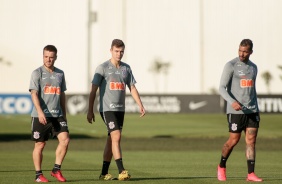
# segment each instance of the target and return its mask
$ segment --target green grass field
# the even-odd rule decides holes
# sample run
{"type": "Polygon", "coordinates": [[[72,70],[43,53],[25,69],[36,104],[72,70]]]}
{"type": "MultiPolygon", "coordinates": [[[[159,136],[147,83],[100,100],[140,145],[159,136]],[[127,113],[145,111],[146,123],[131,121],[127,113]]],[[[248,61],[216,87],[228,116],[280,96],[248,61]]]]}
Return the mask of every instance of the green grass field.
{"type": "MultiPolygon", "coordinates": [[[[226,118],[224,114],[148,114],[143,118],[139,118],[139,114],[127,114],[123,131],[122,145],[124,165],[131,173],[132,179],[125,183],[164,184],[168,183],[187,184],[220,183],[216,177],[216,168],[221,155],[221,148],[228,136],[226,118]]],[[[118,183],[122,181],[97,181],[102,163],[102,156],[106,135],[106,129],[99,116],[96,117],[97,121],[91,125],[87,123],[85,114],[76,116],[68,116],[68,122],[71,138],[69,150],[62,167],[63,173],[70,183],[118,183]]],[[[31,155],[34,143],[30,140],[30,122],[31,118],[27,115],[12,116],[7,115],[0,117],[0,183],[5,184],[19,183],[24,184],[34,182],[34,169],[31,155]]],[[[260,128],[257,143],[256,173],[265,180],[264,183],[282,183],[282,157],[281,131],[282,127],[282,115],[270,115],[262,114],[260,128]]],[[[245,183],[247,169],[244,148],[244,135],[234,150],[227,163],[227,183],[245,183]]],[[[49,175],[54,163],[54,156],[57,140],[49,140],[44,151],[43,170],[44,174],[53,184],[57,181],[49,175]]],[[[114,161],[110,168],[110,174],[117,175],[117,169],[114,161]]]]}

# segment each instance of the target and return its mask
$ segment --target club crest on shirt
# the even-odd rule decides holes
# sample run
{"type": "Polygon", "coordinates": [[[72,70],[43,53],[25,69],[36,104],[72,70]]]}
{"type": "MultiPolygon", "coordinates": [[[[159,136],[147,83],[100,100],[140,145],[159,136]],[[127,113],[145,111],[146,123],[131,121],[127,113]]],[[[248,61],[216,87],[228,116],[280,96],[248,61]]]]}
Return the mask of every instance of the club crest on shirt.
{"type": "Polygon", "coordinates": [[[126,67],[122,67],[121,69],[122,73],[122,77],[125,78],[127,76],[127,72],[126,67]]]}
{"type": "Polygon", "coordinates": [[[62,80],[63,74],[62,73],[58,73],[57,72],[56,77],[57,82],[61,82],[62,80]]]}
{"type": "Polygon", "coordinates": [[[33,134],[33,138],[35,139],[39,139],[40,137],[40,133],[37,131],[36,130],[33,134]]]}
{"type": "Polygon", "coordinates": [[[109,122],[109,128],[111,129],[115,128],[115,126],[114,122],[109,122]]]}
{"type": "Polygon", "coordinates": [[[231,126],[231,129],[234,131],[238,130],[237,129],[237,124],[233,123],[231,126]]]}

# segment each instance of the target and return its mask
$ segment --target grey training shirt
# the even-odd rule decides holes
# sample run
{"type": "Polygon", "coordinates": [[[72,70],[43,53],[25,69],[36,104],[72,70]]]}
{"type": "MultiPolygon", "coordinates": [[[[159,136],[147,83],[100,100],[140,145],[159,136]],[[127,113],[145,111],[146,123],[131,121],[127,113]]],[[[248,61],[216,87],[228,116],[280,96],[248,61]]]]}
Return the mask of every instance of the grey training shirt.
{"type": "MultiPolygon", "coordinates": [[[[46,117],[58,117],[63,116],[62,110],[60,104],[60,98],[61,92],[67,91],[66,90],[66,86],[64,72],[61,70],[55,67],[53,72],[51,73],[46,70],[44,66],[41,66],[32,72],[32,73],[30,81],[29,91],[34,90],[38,91],[38,96],[40,103],[40,105],[46,117]]],[[[35,108],[36,107],[33,107],[31,115],[33,117],[38,117],[38,114],[35,108]]]]}
{"type": "Polygon", "coordinates": [[[92,84],[99,86],[100,92],[100,106],[99,110],[100,112],[111,111],[125,111],[125,104],[126,86],[126,84],[129,88],[136,83],[130,67],[129,65],[123,62],[120,62],[120,66],[121,67],[117,68],[108,60],[97,67],[92,81],[92,84]]]}
{"type": "Polygon", "coordinates": [[[257,67],[253,62],[249,61],[245,63],[239,60],[239,56],[230,61],[225,64],[223,72],[221,78],[220,82],[219,91],[221,95],[227,102],[227,106],[226,113],[229,114],[247,114],[259,112],[257,100],[256,85],[255,85],[257,73],[258,72],[257,67]],[[237,100],[242,106],[242,110],[236,111],[232,108],[231,104],[237,100]]]}

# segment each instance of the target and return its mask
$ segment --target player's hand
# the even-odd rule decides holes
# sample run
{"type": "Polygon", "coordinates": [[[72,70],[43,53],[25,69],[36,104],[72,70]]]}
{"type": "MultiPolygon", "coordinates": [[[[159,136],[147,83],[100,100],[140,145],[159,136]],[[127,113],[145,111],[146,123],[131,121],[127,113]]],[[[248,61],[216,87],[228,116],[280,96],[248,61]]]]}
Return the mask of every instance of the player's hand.
{"type": "Polygon", "coordinates": [[[232,103],[232,108],[237,111],[242,110],[242,108],[240,104],[236,101],[232,103]]]}
{"type": "Polygon", "coordinates": [[[42,113],[38,113],[38,118],[40,123],[44,125],[48,124],[47,123],[46,117],[45,116],[43,112],[42,113]]]}
{"type": "Polygon", "coordinates": [[[140,117],[141,117],[145,116],[146,112],[144,107],[142,106],[140,109],[140,113],[141,113],[140,117]]]}
{"type": "Polygon", "coordinates": [[[93,112],[88,112],[87,114],[87,118],[88,122],[92,124],[92,122],[95,122],[95,116],[93,112]]]}

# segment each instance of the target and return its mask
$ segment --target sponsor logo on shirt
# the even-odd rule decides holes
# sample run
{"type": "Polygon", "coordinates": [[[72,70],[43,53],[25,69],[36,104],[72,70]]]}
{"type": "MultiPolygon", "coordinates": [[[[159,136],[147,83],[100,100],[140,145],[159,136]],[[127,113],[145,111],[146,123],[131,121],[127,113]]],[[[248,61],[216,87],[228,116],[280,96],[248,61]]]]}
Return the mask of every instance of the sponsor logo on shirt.
{"type": "Polygon", "coordinates": [[[243,71],[244,70],[238,70],[239,76],[244,75],[245,75],[243,71]]]}
{"type": "Polygon", "coordinates": [[[61,94],[61,90],[60,87],[52,86],[50,86],[46,85],[43,90],[44,94],[56,94],[60,95],[61,94]]]}
{"type": "Polygon", "coordinates": [[[256,107],[255,105],[250,105],[252,106],[242,106],[242,110],[253,109],[257,108],[256,107]]]}
{"type": "Polygon", "coordinates": [[[125,83],[117,82],[110,82],[110,87],[109,85],[111,91],[112,90],[120,90],[124,91],[125,89],[125,83]]]}
{"type": "Polygon", "coordinates": [[[110,108],[115,109],[116,108],[120,108],[124,106],[121,104],[112,104],[114,103],[110,104],[110,108]]]}
{"type": "Polygon", "coordinates": [[[49,111],[48,109],[44,109],[44,113],[50,113],[57,114],[61,111],[54,109],[49,111]]]}
{"type": "Polygon", "coordinates": [[[254,85],[253,80],[251,79],[241,79],[240,82],[240,87],[242,88],[253,87],[254,85]]]}

